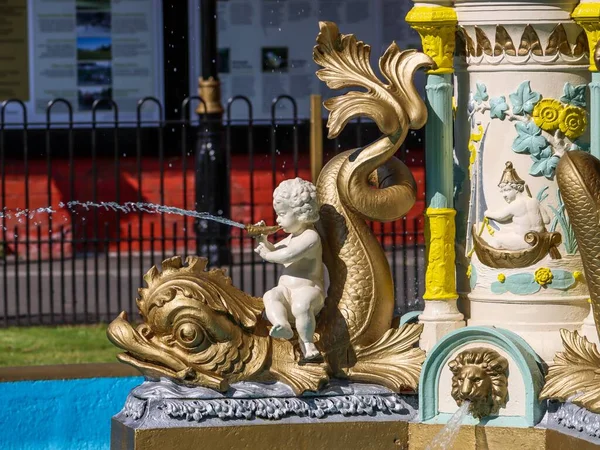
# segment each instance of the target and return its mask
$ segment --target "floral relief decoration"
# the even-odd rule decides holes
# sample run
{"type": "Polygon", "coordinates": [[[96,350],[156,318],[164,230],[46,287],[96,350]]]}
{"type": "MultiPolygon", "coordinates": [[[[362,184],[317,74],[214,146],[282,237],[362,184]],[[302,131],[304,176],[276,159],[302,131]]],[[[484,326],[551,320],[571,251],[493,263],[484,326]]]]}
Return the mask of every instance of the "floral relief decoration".
{"type": "Polygon", "coordinates": [[[567,151],[574,149],[587,149],[586,145],[578,140],[587,129],[588,123],[585,96],[587,85],[575,86],[567,82],[562,95],[559,100],[551,98],[542,98],[541,94],[531,89],[530,81],[524,81],[508,97],[508,103],[505,96],[490,97],[484,83],[477,83],[472,99],[471,115],[488,112],[491,119],[514,121],[517,134],[511,147],[515,153],[529,155],[532,161],[529,174],[536,177],[543,176],[552,180],[560,157],[567,151]]]}
{"type": "Polygon", "coordinates": [[[540,267],[532,273],[519,273],[510,275],[506,275],[502,273],[497,276],[498,281],[491,284],[491,291],[496,294],[503,294],[507,292],[518,295],[531,295],[537,293],[542,289],[567,290],[574,286],[578,281],[582,281],[582,278],[577,276],[577,273],[558,269],[552,270],[546,267],[540,267]]]}

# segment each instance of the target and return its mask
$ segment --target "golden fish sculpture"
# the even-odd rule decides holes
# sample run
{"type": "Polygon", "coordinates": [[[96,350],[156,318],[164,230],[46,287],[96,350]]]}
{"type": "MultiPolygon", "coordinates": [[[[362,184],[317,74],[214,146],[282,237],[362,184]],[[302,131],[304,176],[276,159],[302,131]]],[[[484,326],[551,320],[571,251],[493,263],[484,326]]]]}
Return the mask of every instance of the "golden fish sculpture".
{"type": "MultiPolygon", "coordinates": [[[[581,255],[593,310],[596,329],[600,336],[600,160],[583,151],[572,151],[564,154],[557,167],[556,176],[558,185],[575,234],[581,255]]],[[[549,369],[545,385],[541,393],[541,399],[558,399],[562,401],[568,400],[593,412],[600,413],[600,354],[595,344],[591,343],[577,332],[563,329],[561,334],[565,351],[556,354],[553,364],[549,369]]]]}
{"type": "MultiPolygon", "coordinates": [[[[392,276],[384,251],[367,224],[367,220],[390,221],[403,217],[414,204],[416,194],[415,181],[407,167],[394,156],[410,129],[422,128],[427,118],[426,108],[412,82],[416,69],[435,66],[429,57],[413,50],[401,51],[394,42],[379,60],[379,69],[386,79],[383,83],[374,73],[369,63],[370,47],[351,35],[341,35],[335,23],[322,22],[312,58],[322,67],[316,75],[332,89],[363,87],[363,92],[350,92],[326,101],[325,106],[330,112],[328,124],[330,138],[337,136],[351,119],[365,115],[375,121],[384,136],[368,146],[339,154],[324,167],[317,183],[321,219],[317,226],[324,246],[323,258],[330,275],[330,285],[324,307],[317,319],[317,346],[325,357],[325,363],[301,364],[297,340],[274,339],[269,336],[267,320],[262,318],[263,302],[234,287],[221,270],[206,271],[206,259],[190,257],[185,264],[177,257],[163,261],[161,273],[155,266],[146,275],[147,288],[141,289],[137,303],[144,322],[135,329],[123,314],[110,324],[107,334],[113,343],[126,351],[117,358],[137,368],[149,377],[167,377],[179,383],[205,386],[223,391],[233,382],[245,380],[286,382],[298,394],[319,389],[332,377],[382,384],[395,391],[416,389],[425,353],[415,346],[422,329],[420,324],[407,324],[400,328],[393,327],[394,293],[392,276]]],[[[252,234],[265,231],[251,228],[252,234]]]]}

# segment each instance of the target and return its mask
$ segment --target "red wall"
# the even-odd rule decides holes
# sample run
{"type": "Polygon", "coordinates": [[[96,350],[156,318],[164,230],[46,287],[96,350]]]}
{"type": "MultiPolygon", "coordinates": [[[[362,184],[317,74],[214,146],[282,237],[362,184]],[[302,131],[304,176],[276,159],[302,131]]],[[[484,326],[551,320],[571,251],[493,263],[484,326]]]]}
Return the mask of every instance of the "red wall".
{"type": "MultiPolygon", "coordinates": [[[[183,238],[184,227],[188,226],[189,247],[194,248],[193,220],[174,215],[142,214],[137,213],[121,214],[106,210],[88,211],[79,207],[73,214],[58,208],[58,203],[68,201],[70,197],[69,166],[68,161],[53,161],[51,169],[50,198],[48,194],[48,169],[45,161],[30,161],[28,187],[25,182],[25,168],[22,161],[7,161],[5,171],[5,208],[14,217],[3,219],[9,254],[14,253],[16,240],[18,254],[24,256],[27,235],[31,243],[29,253],[31,258],[47,258],[50,241],[54,249],[53,257],[60,253],[61,228],[65,236],[64,251],[68,255],[72,250],[69,240],[76,238],[78,249],[91,251],[96,245],[103,250],[115,251],[119,245],[114,241],[119,235],[126,240],[129,235],[135,240],[141,237],[149,239],[153,230],[156,238],[164,237],[164,247],[173,253],[173,234],[183,238]],[[29,210],[52,205],[57,212],[52,215],[51,233],[49,214],[37,213],[29,221],[28,228],[25,218],[14,218],[15,210],[26,208],[26,188],[29,192],[29,210]],[[98,242],[93,242],[95,213],[98,218],[98,242]],[[39,227],[42,245],[37,245],[39,227]],[[13,237],[17,226],[17,238],[13,237]]],[[[97,166],[97,201],[137,202],[141,193],[141,201],[189,209],[194,209],[194,184],[193,159],[188,159],[185,174],[181,158],[165,159],[163,187],[160,182],[160,167],[158,159],[143,158],[141,186],[138,180],[135,158],[121,158],[118,175],[119,199],[115,179],[115,166],[112,159],[99,160],[97,166]]],[[[271,198],[273,188],[270,155],[255,157],[254,186],[254,217],[251,217],[251,184],[247,157],[237,156],[232,160],[231,218],[244,224],[264,219],[270,224],[273,217],[271,198]]],[[[94,176],[91,160],[84,158],[75,160],[75,200],[90,201],[94,198],[93,184],[94,176]]],[[[422,167],[411,167],[418,184],[417,203],[408,214],[407,231],[413,233],[413,217],[421,217],[424,209],[424,171],[422,167]]],[[[277,164],[276,183],[294,176],[292,161],[280,156],[277,164]]],[[[121,243],[121,250],[150,251],[150,242],[134,242],[129,246],[126,241],[121,243]]],[[[310,173],[307,157],[300,160],[298,176],[309,179],[310,173]]],[[[390,233],[393,225],[386,224],[383,232],[390,233]]],[[[162,242],[156,242],[154,250],[162,250],[162,242]]],[[[239,229],[233,229],[234,236],[239,236],[239,229]]],[[[396,225],[396,232],[402,231],[401,225],[396,225]]],[[[419,226],[422,232],[422,219],[419,226]]]]}

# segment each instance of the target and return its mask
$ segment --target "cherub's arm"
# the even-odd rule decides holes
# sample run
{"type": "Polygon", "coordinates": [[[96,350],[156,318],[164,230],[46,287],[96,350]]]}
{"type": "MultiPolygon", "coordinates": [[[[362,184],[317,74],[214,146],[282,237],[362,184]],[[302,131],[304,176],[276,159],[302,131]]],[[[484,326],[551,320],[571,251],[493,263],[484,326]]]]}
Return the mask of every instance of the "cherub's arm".
{"type": "MultiPolygon", "coordinates": [[[[263,244],[265,248],[269,251],[274,251],[278,248],[284,245],[283,240],[275,244],[272,243],[268,240],[266,235],[260,235],[256,236],[255,239],[259,244],[263,244]]],[[[259,221],[254,225],[259,226],[265,226],[266,224],[264,220],[259,221]]]]}
{"type": "Polygon", "coordinates": [[[499,222],[505,222],[511,219],[514,215],[513,209],[510,205],[502,209],[494,211],[489,210],[485,211],[484,215],[490,219],[495,220],[499,222]]]}
{"type": "Polygon", "coordinates": [[[291,240],[289,244],[273,251],[265,251],[266,248],[261,249],[261,244],[258,246],[257,251],[262,258],[269,262],[280,264],[290,264],[301,259],[315,247],[319,243],[320,239],[317,233],[313,230],[306,230],[300,235],[291,240]]]}
{"type": "Polygon", "coordinates": [[[268,251],[272,252],[276,250],[277,246],[281,246],[281,243],[275,244],[271,243],[267,238],[266,236],[262,235],[261,235],[256,238],[260,246],[261,243],[268,251]]]}

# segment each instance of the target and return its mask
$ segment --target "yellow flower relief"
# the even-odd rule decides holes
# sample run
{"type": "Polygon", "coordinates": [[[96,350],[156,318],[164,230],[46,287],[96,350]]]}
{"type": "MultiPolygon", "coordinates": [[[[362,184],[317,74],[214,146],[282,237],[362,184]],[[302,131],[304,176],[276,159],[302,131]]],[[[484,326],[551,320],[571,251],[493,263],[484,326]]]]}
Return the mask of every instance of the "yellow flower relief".
{"type": "Polygon", "coordinates": [[[472,272],[472,265],[469,265],[466,272],[466,276],[469,278],[471,278],[472,272]]]}
{"type": "Polygon", "coordinates": [[[573,273],[573,277],[577,280],[579,280],[582,276],[583,275],[582,272],[578,271],[574,271],[573,273]]]}
{"type": "Polygon", "coordinates": [[[584,109],[576,106],[568,105],[560,112],[560,119],[559,128],[569,139],[574,140],[583,134],[587,127],[587,114],[584,109]]]}
{"type": "Polygon", "coordinates": [[[549,268],[541,267],[536,270],[534,274],[534,278],[537,283],[542,286],[544,286],[551,283],[553,279],[553,275],[550,269],[549,268]]]}
{"type": "Polygon", "coordinates": [[[506,279],[506,277],[503,273],[499,273],[501,274],[498,274],[497,278],[500,283],[504,283],[506,279]]]}
{"type": "Polygon", "coordinates": [[[539,101],[535,106],[532,115],[535,124],[545,131],[552,132],[559,128],[561,113],[563,110],[563,105],[556,99],[547,98],[539,101]]]}

